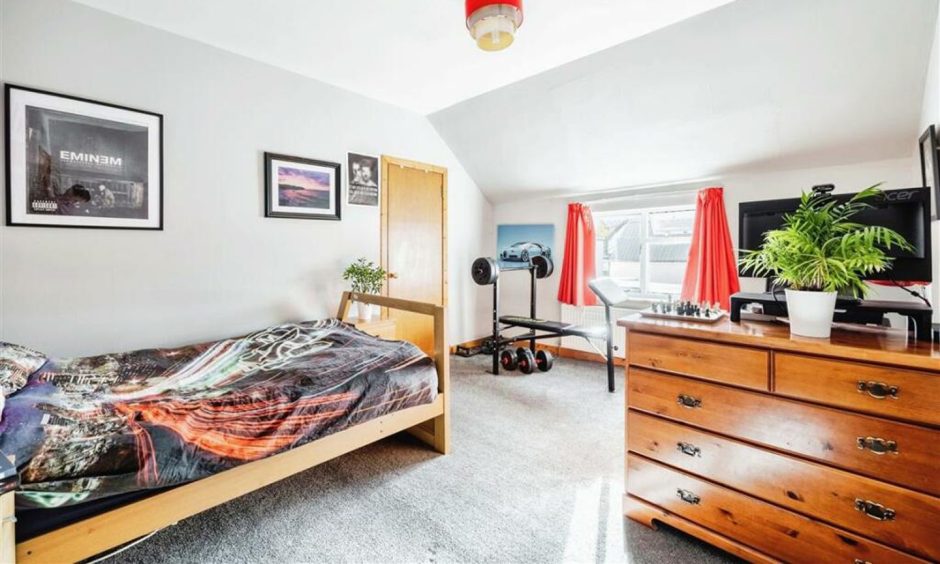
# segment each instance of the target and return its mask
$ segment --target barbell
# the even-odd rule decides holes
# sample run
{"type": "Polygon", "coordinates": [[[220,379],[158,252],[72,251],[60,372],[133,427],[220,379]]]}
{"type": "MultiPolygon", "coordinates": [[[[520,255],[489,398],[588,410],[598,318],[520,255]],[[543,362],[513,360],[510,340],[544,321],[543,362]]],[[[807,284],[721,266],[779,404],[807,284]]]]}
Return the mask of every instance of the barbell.
{"type": "Polygon", "coordinates": [[[543,279],[549,277],[553,272],[554,268],[553,261],[548,257],[537,255],[530,258],[528,266],[513,267],[500,269],[498,262],[494,259],[489,257],[481,257],[476,259],[473,263],[471,269],[471,274],[474,282],[480,285],[489,285],[494,284],[499,277],[501,271],[534,270],[536,279],[543,279]]]}

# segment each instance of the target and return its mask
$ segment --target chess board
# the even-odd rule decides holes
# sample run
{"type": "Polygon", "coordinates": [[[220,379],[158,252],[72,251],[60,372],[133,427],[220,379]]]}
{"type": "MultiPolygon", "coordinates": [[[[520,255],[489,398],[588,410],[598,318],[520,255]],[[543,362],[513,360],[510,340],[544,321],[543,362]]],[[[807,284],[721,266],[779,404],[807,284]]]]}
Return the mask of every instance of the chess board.
{"type": "Polygon", "coordinates": [[[716,323],[728,315],[723,311],[713,311],[708,315],[699,315],[701,316],[680,314],[674,312],[670,313],[665,313],[655,312],[650,308],[639,312],[644,317],[702,323],[716,323]]]}

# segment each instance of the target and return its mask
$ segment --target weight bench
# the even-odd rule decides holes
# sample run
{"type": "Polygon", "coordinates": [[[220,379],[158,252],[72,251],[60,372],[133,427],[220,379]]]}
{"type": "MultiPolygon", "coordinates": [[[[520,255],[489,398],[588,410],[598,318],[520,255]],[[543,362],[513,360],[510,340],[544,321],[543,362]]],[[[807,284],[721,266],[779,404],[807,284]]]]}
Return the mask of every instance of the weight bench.
{"type": "MultiPolygon", "coordinates": [[[[528,267],[516,268],[511,270],[528,270],[531,276],[530,293],[530,316],[500,316],[499,278],[500,270],[495,260],[488,258],[480,258],[475,261],[472,270],[474,279],[479,285],[493,285],[493,324],[491,341],[493,374],[499,375],[502,353],[513,343],[528,341],[530,354],[524,355],[531,360],[536,353],[536,341],[541,339],[574,336],[584,338],[606,361],[609,392],[615,391],[613,330],[611,316],[611,307],[627,299],[627,294],[610,278],[597,279],[589,282],[590,289],[603,303],[605,310],[605,326],[587,327],[562,322],[539,319],[536,314],[536,280],[549,276],[552,269],[551,261],[547,260],[547,266],[536,261],[528,267]],[[529,329],[527,333],[504,338],[501,331],[508,328],[529,329]],[[604,339],[606,346],[605,352],[597,349],[591,339],[604,339]]],[[[551,356],[542,350],[534,362],[544,371],[551,368],[551,356]]]]}
{"type": "Polygon", "coordinates": [[[516,316],[501,316],[499,319],[500,323],[517,327],[538,331],[552,332],[556,336],[560,337],[567,336],[577,336],[590,339],[594,338],[598,339],[605,338],[606,332],[603,327],[585,327],[563,322],[552,321],[516,316]]]}

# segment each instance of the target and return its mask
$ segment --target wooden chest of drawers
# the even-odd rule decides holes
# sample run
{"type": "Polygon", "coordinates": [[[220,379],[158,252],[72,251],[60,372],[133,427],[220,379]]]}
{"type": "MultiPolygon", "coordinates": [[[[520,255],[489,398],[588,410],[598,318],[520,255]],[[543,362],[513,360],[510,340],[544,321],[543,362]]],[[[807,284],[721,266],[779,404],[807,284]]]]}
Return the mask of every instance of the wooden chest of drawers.
{"type": "Polygon", "coordinates": [[[928,344],[911,344],[896,336],[836,331],[830,340],[791,338],[786,326],[746,322],[709,326],[631,317],[618,322],[627,329],[626,493],[623,506],[626,516],[651,526],[661,521],[751,561],[836,562],[862,563],[940,561],[940,349],[928,344]]]}

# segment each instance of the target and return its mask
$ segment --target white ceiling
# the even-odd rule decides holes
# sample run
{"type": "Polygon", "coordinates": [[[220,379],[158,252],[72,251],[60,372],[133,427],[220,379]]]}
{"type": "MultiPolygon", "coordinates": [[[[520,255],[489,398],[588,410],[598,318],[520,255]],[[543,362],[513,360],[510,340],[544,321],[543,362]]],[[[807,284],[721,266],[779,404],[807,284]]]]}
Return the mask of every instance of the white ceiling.
{"type": "Polygon", "coordinates": [[[429,118],[491,201],[498,202],[550,194],[600,190],[685,180],[746,171],[844,164],[912,155],[917,145],[918,123],[937,10],[937,0],[740,0],[669,27],[435,113],[429,118]]]}
{"type": "Polygon", "coordinates": [[[661,28],[729,2],[725,0],[531,0],[526,3],[526,19],[512,48],[500,53],[486,53],[476,48],[465,27],[463,0],[75,0],[85,4],[378,99],[422,113],[429,113],[661,28]]]}

